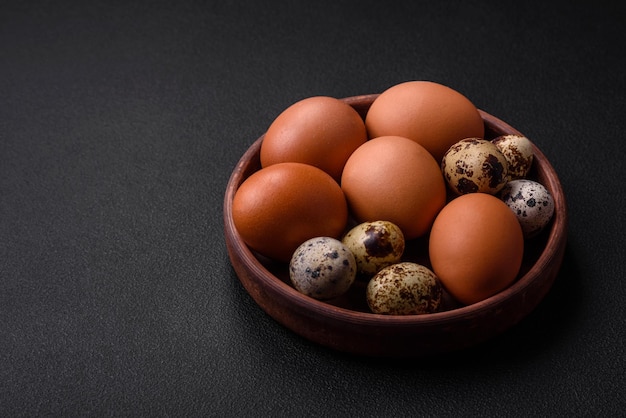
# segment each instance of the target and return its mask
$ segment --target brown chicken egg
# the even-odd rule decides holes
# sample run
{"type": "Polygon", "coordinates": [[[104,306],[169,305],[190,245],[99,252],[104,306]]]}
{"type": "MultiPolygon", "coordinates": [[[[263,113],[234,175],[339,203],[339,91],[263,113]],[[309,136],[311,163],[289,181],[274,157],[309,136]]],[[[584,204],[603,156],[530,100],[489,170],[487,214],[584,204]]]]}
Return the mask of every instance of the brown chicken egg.
{"type": "Polygon", "coordinates": [[[451,296],[461,303],[468,305],[485,299],[503,290],[513,283],[520,269],[523,255],[524,239],[521,227],[514,213],[497,197],[484,193],[471,193],[456,198],[447,204],[438,215],[432,227],[429,239],[429,256],[433,270],[451,296]]]}
{"type": "Polygon", "coordinates": [[[250,248],[267,257],[283,262],[289,262],[296,248],[308,239],[321,236],[339,238],[345,229],[348,217],[347,203],[339,184],[329,175],[320,169],[310,165],[292,162],[275,164],[255,172],[243,182],[236,192],[233,200],[232,211],[233,222],[242,239],[250,248]]]}
{"type": "Polygon", "coordinates": [[[263,167],[282,162],[297,162],[309,164],[318,167],[332,176],[335,180],[339,181],[344,164],[352,152],[367,140],[367,134],[363,120],[354,108],[339,99],[324,96],[308,97],[295,103],[283,111],[272,123],[266,133],[261,146],[260,155],[261,163],[263,167]]]}
{"type": "Polygon", "coordinates": [[[352,215],[360,222],[385,220],[399,226],[406,241],[426,234],[439,211],[444,206],[446,199],[446,186],[438,164],[429,152],[415,141],[399,136],[385,136],[372,139],[359,147],[350,157],[345,165],[341,181],[341,187],[345,194],[352,215]]]}
{"type": "Polygon", "coordinates": [[[434,157],[438,163],[451,145],[466,137],[484,137],[484,123],[475,105],[467,98],[456,90],[438,83],[427,81],[410,81],[395,85],[386,90],[375,99],[366,115],[365,124],[371,138],[382,136],[394,135],[407,137],[417,142],[426,148],[434,157]]]}

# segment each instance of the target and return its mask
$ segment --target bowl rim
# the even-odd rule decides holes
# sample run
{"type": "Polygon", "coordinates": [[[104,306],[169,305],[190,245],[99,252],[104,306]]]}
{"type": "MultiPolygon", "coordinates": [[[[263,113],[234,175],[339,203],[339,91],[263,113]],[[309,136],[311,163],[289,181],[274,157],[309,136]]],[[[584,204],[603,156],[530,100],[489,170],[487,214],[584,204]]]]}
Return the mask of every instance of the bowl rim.
{"type": "MultiPolygon", "coordinates": [[[[556,260],[560,262],[559,257],[560,248],[567,235],[567,214],[565,197],[561,183],[552,165],[540,149],[531,141],[536,158],[540,159],[546,170],[553,172],[556,175],[543,180],[549,182],[549,189],[555,201],[555,207],[564,209],[559,214],[555,213],[546,242],[545,247],[529,270],[503,291],[481,301],[449,310],[421,315],[389,315],[358,311],[334,305],[306,296],[276,276],[262,264],[243,241],[235,228],[232,218],[232,204],[235,192],[246,177],[246,172],[250,170],[254,157],[259,151],[265,134],[262,134],[246,151],[239,160],[228,181],[224,201],[224,226],[226,235],[230,235],[230,245],[234,246],[255,279],[270,287],[272,291],[290,300],[294,309],[331,320],[375,326],[411,327],[420,326],[437,326],[458,319],[465,319],[469,316],[479,316],[485,312],[494,310],[528,288],[536,281],[541,279],[541,273],[556,260]]],[[[505,122],[479,108],[478,110],[483,120],[498,129],[521,135],[522,133],[505,122]]],[[[365,101],[372,101],[380,94],[368,94],[340,99],[349,104],[358,106],[365,101]]]]}

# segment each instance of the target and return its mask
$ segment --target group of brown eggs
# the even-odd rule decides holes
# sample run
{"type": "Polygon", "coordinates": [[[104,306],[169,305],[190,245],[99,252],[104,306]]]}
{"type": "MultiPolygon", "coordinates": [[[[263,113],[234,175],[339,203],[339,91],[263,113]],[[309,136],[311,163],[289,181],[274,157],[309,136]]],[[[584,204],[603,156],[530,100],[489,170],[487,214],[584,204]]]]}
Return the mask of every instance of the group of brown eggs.
{"type": "Polygon", "coordinates": [[[525,239],[531,238],[549,222],[553,208],[550,195],[540,184],[524,178],[533,162],[532,146],[526,137],[513,135],[486,140],[483,120],[477,108],[462,94],[444,85],[427,81],[409,81],[391,87],[375,98],[364,119],[343,100],[322,96],[306,98],[285,109],[272,123],[263,138],[260,151],[261,169],[249,176],[236,191],[233,201],[233,221],[242,239],[250,248],[263,256],[289,265],[291,282],[298,291],[318,299],[331,299],[347,291],[358,275],[368,277],[367,302],[373,313],[394,314],[419,314],[438,311],[443,287],[459,304],[476,303],[508,287],[515,279],[521,267],[525,239]],[[429,266],[399,261],[405,241],[427,237],[429,266]],[[367,260],[376,260],[375,267],[367,266],[367,260]]]}

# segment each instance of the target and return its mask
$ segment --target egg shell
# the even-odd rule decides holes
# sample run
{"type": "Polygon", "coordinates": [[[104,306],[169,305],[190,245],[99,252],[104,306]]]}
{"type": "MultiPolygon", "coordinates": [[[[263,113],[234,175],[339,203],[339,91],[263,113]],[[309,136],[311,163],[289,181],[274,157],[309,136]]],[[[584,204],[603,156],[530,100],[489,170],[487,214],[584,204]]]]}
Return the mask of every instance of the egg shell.
{"type": "Polygon", "coordinates": [[[480,192],[484,193],[495,194],[500,191],[509,180],[507,161],[495,144],[487,140],[479,138],[465,138],[451,146],[444,156],[441,165],[441,169],[447,183],[453,192],[459,195],[463,194],[480,192]]]}
{"type": "Polygon", "coordinates": [[[553,198],[549,191],[541,184],[535,181],[525,179],[511,180],[503,189],[499,195],[502,200],[512,211],[516,216],[521,226],[526,239],[532,238],[538,235],[549,223],[553,216],[555,207],[553,198]]]}
{"type": "Polygon", "coordinates": [[[265,134],[261,147],[260,156],[262,167],[282,162],[297,162],[309,164],[318,167],[339,181],[343,167],[351,153],[368,139],[364,121],[355,109],[346,103],[338,99],[325,96],[316,96],[303,99],[295,103],[287,108],[273,121],[265,134]]]}
{"type": "Polygon", "coordinates": [[[441,211],[434,222],[429,238],[429,256],[432,268],[452,297],[462,304],[469,305],[483,300],[505,289],[515,281],[521,266],[524,249],[524,239],[521,227],[516,217],[506,204],[495,196],[483,193],[472,193],[457,197],[446,205],[441,211]]]}
{"type": "Polygon", "coordinates": [[[317,237],[306,241],[297,248],[292,257],[289,267],[289,273],[291,282],[298,291],[313,298],[323,300],[330,299],[340,296],[349,290],[356,277],[357,269],[355,258],[351,251],[338,240],[330,237],[317,237]]]}
{"type": "Polygon", "coordinates": [[[329,175],[320,169],[313,166],[300,163],[279,163],[259,170],[246,179],[240,186],[234,195],[232,207],[233,222],[242,239],[248,246],[262,255],[278,261],[288,263],[295,249],[305,241],[318,236],[341,237],[346,228],[348,217],[347,203],[339,184],[329,175]]]}
{"type": "Polygon", "coordinates": [[[345,194],[351,213],[358,222],[385,220],[396,224],[402,231],[406,241],[423,235],[427,233],[436,215],[445,204],[446,198],[446,187],[438,164],[429,152],[419,144],[407,138],[396,136],[386,136],[372,139],[361,146],[350,156],[344,168],[341,181],[341,187],[345,194]]]}
{"type": "Polygon", "coordinates": [[[442,295],[442,288],[436,275],[428,268],[420,264],[409,262],[402,262],[383,268],[369,281],[366,290],[366,297],[369,308],[374,313],[392,315],[416,315],[436,312],[440,306],[442,295]]]}
{"type": "Polygon", "coordinates": [[[438,164],[451,145],[466,137],[484,137],[484,123],[476,107],[469,99],[459,92],[447,86],[431,81],[416,80],[397,84],[382,92],[373,102],[366,116],[365,123],[370,138],[385,136],[401,136],[410,138],[426,148],[433,156],[438,164]]]}
{"type": "Polygon", "coordinates": [[[401,229],[396,225],[387,221],[374,221],[372,222],[365,222],[357,225],[347,232],[342,239],[343,244],[347,246],[354,255],[356,260],[358,273],[364,276],[371,276],[375,274],[384,267],[399,262],[403,254],[405,247],[405,241],[401,229]]]}
{"type": "Polygon", "coordinates": [[[520,135],[503,135],[495,138],[492,141],[504,156],[508,163],[508,171],[511,180],[525,178],[530,170],[534,159],[534,155],[531,142],[527,137],[520,135]]]}

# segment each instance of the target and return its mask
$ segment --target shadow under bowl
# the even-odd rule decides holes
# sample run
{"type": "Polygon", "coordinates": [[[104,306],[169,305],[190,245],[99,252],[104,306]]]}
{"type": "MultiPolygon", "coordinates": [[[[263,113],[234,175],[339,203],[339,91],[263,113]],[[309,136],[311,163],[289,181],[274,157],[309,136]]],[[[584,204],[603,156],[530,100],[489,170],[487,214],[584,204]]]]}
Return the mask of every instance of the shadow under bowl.
{"type": "MultiPolygon", "coordinates": [[[[557,175],[546,156],[533,144],[534,162],[528,177],[544,185],[554,197],[555,209],[551,222],[541,235],[525,242],[524,259],[518,278],[510,287],[487,299],[467,306],[459,306],[448,298],[444,299],[445,310],[430,314],[401,316],[374,314],[368,310],[365,300],[365,283],[357,281],[346,295],[331,301],[320,301],[301,294],[290,284],[287,266],[265,258],[248,248],[236,230],[232,216],[232,204],[235,193],[244,180],[261,168],[260,159],[261,135],[243,155],[234,170],[227,185],[224,200],[224,223],[225,239],[231,263],[242,285],[260,307],[279,323],[308,340],[339,351],[361,355],[381,357],[413,357],[452,351],[470,347],[483,342],[512,327],[532,311],[544,297],[551,287],[561,266],[565,250],[567,231],[567,210],[563,190],[557,175]]],[[[506,123],[479,109],[485,124],[485,139],[492,139],[500,135],[521,133],[506,123]]],[[[427,265],[427,239],[418,239],[408,243],[403,259],[427,265]]],[[[378,94],[371,94],[342,99],[356,109],[363,118],[378,94]]]]}

